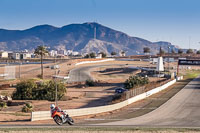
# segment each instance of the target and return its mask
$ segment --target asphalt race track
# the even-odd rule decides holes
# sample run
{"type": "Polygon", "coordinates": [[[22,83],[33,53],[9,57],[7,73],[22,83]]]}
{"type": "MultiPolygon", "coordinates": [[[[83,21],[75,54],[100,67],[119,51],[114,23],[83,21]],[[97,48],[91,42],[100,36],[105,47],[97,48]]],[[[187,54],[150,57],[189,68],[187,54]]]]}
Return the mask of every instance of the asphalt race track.
{"type": "MultiPolygon", "coordinates": [[[[174,96],[169,100],[158,108],[151,112],[139,117],[118,121],[106,123],[96,124],[87,124],[87,123],[79,125],[76,124],[72,127],[91,127],[100,127],[104,126],[108,127],[110,126],[117,127],[121,126],[132,127],[168,127],[183,128],[187,127],[191,128],[200,127],[200,76],[192,81],[188,84],[174,96]]],[[[89,69],[93,68],[98,66],[91,66],[87,67],[83,67],[74,69],[71,73],[72,76],[74,73],[74,80],[81,79],[84,77],[87,78],[91,78],[89,74],[89,69]],[[80,78],[76,78],[78,77],[81,75],[83,76],[80,78]]],[[[38,128],[43,127],[48,128],[55,127],[59,127],[61,126],[53,125],[46,124],[44,125],[0,125],[0,127],[29,127],[38,128]]]]}
{"type": "Polygon", "coordinates": [[[81,82],[91,79],[92,81],[92,77],[90,75],[90,71],[89,70],[94,67],[92,66],[86,66],[88,67],[83,67],[72,69],[69,73],[69,77],[70,77],[68,81],[69,83],[74,82],[81,82]]]}
{"type": "MultiPolygon", "coordinates": [[[[70,77],[68,81],[69,83],[74,82],[82,82],[88,80],[93,80],[93,79],[90,75],[90,69],[94,68],[108,66],[112,66],[110,65],[96,65],[95,63],[95,65],[80,67],[73,69],[69,72],[69,77],[70,77]]],[[[119,64],[115,64],[115,66],[125,66],[120,64],[119,64]]]]}
{"type": "Polygon", "coordinates": [[[128,125],[149,127],[200,127],[200,78],[196,78],[187,85],[173,97],[164,104],[157,109],[149,113],[142,116],[136,118],[128,119],[121,121],[107,123],[99,124],[100,125],[128,125]]]}

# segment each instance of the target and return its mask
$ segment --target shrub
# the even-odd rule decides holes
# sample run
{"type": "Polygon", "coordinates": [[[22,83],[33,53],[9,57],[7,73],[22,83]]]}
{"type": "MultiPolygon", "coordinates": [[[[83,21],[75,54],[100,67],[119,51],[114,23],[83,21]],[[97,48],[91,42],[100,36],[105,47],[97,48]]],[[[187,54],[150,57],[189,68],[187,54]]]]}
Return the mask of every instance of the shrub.
{"type": "Polygon", "coordinates": [[[87,54],[83,57],[86,58],[90,58],[89,54],[87,54]]]}
{"type": "Polygon", "coordinates": [[[38,83],[33,82],[35,81],[29,80],[27,81],[23,81],[17,84],[17,86],[16,90],[13,94],[12,98],[15,100],[47,100],[51,101],[55,100],[56,88],[57,86],[57,92],[58,100],[59,100],[63,97],[66,92],[66,89],[64,83],[58,82],[52,81],[54,80],[38,83]]]}
{"type": "Polygon", "coordinates": [[[32,80],[26,80],[28,81],[23,81],[17,84],[16,89],[16,90],[13,94],[12,98],[16,100],[31,100],[32,98],[32,91],[37,87],[36,83],[32,80]]]}
{"type": "Polygon", "coordinates": [[[100,52],[101,55],[102,53],[102,58],[106,58],[107,56],[107,54],[103,52],[100,52]]]}
{"type": "Polygon", "coordinates": [[[33,105],[30,103],[26,103],[22,108],[22,112],[27,112],[25,113],[29,112],[32,112],[33,110],[33,105]]]}
{"type": "Polygon", "coordinates": [[[130,89],[136,87],[144,85],[149,83],[149,79],[146,77],[135,76],[131,76],[125,81],[124,85],[126,89],[130,89]]]}
{"type": "Polygon", "coordinates": [[[94,84],[95,86],[94,81],[90,80],[86,80],[85,84],[88,86],[94,86],[94,84]]]}
{"type": "Polygon", "coordinates": [[[0,104],[0,110],[2,110],[2,109],[7,107],[7,103],[5,101],[1,101],[0,104]]]}
{"type": "Polygon", "coordinates": [[[90,58],[95,58],[96,56],[97,55],[93,52],[89,54],[90,58]]]}
{"type": "Polygon", "coordinates": [[[113,56],[118,54],[117,53],[113,51],[114,52],[111,52],[112,57],[113,56]]]}
{"type": "Polygon", "coordinates": [[[55,99],[56,89],[56,85],[57,87],[57,97],[59,101],[62,97],[63,97],[66,92],[66,90],[65,86],[62,82],[48,81],[45,87],[46,93],[45,98],[46,96],[46,99],[50,101],[54,101],[55,99]]]}

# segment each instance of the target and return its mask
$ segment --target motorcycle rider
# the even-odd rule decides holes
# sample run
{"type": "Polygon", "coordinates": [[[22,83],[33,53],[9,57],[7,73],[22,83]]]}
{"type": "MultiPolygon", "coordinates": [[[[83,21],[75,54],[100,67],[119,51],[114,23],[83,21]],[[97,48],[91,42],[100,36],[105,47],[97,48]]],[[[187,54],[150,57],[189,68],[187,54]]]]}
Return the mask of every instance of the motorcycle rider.
{"type": "Polygon", "coordinates": [[[51,113],[52,115],[55,111],[60,112],[62,112],[63,113],[62,118],[63,122],[65,119],[66,115],[67,114],[63,111],[58,107],[57,107],[53,104],[50,105],[51,113]]]}

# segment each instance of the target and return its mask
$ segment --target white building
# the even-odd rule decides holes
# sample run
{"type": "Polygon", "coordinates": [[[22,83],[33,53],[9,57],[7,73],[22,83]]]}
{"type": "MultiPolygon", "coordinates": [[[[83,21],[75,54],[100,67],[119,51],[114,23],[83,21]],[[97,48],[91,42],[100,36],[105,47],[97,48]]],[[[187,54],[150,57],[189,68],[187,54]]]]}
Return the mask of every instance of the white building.
{"type": "Polygon", "coordinates": [[[8,58],[8,52],[4,51],[0,52],[0,58],[8,58]]]}
{"type": "Polygon", "coordinates": [[[53,57],[57,56],[58,54],[59,53],[55,50],[51,50],[49,53],[50,56],[53,57]]]}
{"type": "Polygon", "coordinates": [[[68,55],[72,55],[73,51],[71,50],[67,50],[66,54],[68,55]]]}
{"type": "Polygon", "coordinates": [[[12,58],[15,59],[28,59],[32,58],[32,54],[31,53],[21,52],[16,52],[12,54],[12,58]]]}
{"type": "Polygon", "coordinates": [[[125,52],[123,51],[122,51],[118,54],[122,57],[126,56],[125,52]]]}
{"type": "Polygon", "coordinates": [[[164,71],[163,58],[164,57],[158,57],[158,61],[156,69],[158,72],[163,71],[164,71]]]}
{"type": "Polygon", "coordinates": [[[73,56],[79,55],[79,52],[75,51],[73,52],[72,53],[73,56]]]}
{"type": "Polygon", "coordinates": [[[102,58],[102,54],[100,52],[96,57],[96,59],[101,59],[102,58]]]}
{"type": "Polygon", "coordinates": [[[66,55],[67,51],[66,53],[66,50],[60,49],[59,51],[58,49],[58,54],[62,55],[66,55]]]}

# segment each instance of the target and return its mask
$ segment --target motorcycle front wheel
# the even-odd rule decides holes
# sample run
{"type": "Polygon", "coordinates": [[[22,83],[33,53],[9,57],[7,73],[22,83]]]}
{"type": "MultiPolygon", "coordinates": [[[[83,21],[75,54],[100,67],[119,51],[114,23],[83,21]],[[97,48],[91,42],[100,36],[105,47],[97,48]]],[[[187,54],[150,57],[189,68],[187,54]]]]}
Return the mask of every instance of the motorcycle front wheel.
{"type": "Polygon", "coordinates": [[[74,120],[70,117],[68,117],[68,123],[69,125],[73,125],[74,124],[74,120]]]}
{"type": "Polygon", "coordinates": [[[61,117],[57,116],[56,116],[53,118],[55,122],[59,125],[62,125],[63,124],[62,119],[61,117]]]}

